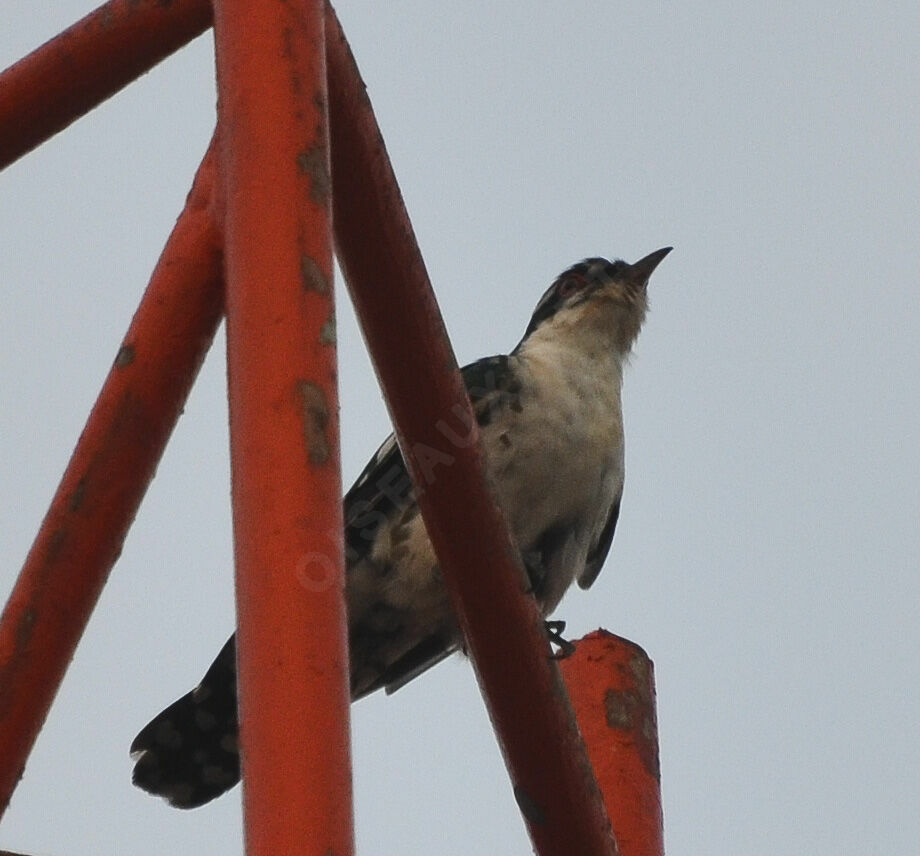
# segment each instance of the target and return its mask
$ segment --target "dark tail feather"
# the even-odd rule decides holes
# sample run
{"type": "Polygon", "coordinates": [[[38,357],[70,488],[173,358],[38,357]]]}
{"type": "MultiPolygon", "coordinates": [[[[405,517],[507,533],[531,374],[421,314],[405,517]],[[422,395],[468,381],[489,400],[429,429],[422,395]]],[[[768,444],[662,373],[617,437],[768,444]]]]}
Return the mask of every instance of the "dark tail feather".
{"type": "Polygon", "coordinates": [[[132,743],[131,753],[136,762],[133,774],[134,784],[151,793],[165,798],[171,805],[181,808],[194,808],[210,801],[234,786],[240,778],[236,689],[235,635],[225,645],[197,688],[170,705],[143,728],[132,743]]]}

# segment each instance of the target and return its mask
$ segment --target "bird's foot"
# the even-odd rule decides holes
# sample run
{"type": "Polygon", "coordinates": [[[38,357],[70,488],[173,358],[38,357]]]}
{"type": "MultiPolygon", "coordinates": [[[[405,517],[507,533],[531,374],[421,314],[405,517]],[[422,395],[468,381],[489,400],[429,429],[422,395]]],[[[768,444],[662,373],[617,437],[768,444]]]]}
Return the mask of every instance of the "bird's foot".
{"type": "Polygon", "coordinates": [[[574,644],[562,636],[567,624],[564,620],[548,620],[544,622],[547,635],[551,645],[559,649],[552,652],[551,658],[557,660],[565,659],[573,655],[576,649],[574,644]]]}

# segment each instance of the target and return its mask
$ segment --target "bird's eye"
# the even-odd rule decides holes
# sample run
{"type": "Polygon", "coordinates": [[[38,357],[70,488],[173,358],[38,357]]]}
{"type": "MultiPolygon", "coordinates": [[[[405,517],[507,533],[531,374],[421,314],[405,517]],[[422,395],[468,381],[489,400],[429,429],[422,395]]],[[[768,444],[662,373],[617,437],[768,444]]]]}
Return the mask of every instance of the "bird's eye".
{"type": "Polygon", "coordinates": [[[578,291],[584,284],[584,279],[577,275],[570,275],[563,280],[559,287],[559,294],[563,297],[569,297],[578,291]]]}

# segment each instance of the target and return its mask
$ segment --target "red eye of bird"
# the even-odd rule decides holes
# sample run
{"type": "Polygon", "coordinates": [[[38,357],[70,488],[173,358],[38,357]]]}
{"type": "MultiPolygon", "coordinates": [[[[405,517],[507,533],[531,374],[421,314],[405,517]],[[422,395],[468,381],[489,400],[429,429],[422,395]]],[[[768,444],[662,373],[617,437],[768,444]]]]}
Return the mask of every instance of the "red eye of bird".
{"type": "Polygon", "coordinates": [[[584,284],[584,279],[577,275],[570,275],[562,282],[559,288],[559,292],[562,297],[569,297],[581,288],[584,284]]]}

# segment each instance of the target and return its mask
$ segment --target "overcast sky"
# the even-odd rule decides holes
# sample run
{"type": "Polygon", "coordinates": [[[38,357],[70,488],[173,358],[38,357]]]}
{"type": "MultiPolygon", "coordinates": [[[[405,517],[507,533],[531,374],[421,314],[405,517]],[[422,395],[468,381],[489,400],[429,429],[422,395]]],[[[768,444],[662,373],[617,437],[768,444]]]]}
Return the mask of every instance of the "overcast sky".
{"type": "MultiPolygon", "coordinates": [[[[920,579],[919,273],[920,6],[915,1],[846,3],[604,2],[340,2],[337,6],[369,89],[460,362],[512,348],[553,275],[585,255],[639,257],[666,244],[676,247],[650,285],[652,308],[626,379],[627,482],[621,518],[606,569],[591,592],[572,592],[558,611],[576,637],[601,625],[641,644],[656,662],[667,849],[682,856],[916,853],[920,834],[920,579]]],[[[210,33],[0,176],[0,583],[11,587],[189,185],[214,124],[213,57],[210,33]]],[[[218,337],[0,828],[0,847],[38,854],[241,853],[239,788],[201,810],[181,813],[131,787],[128,745],[150,716],[195,684],[234,625],[223,339],[218,337]]],[[[452,659],[393,697],[373,696],[352,707],[358,848],[363,854],[526,854],[529,845],[469,666],[452,659]]],[[[387,416],[345,294],[339,291],[344,477],[350,483],[388,429],[387,416]]],[[[9,64],[91,9],[78,0],[5,0],[0,66],[9,64]]]]}

